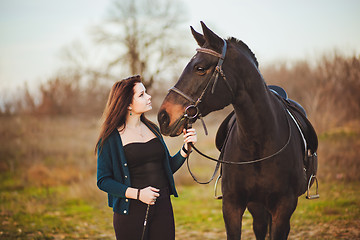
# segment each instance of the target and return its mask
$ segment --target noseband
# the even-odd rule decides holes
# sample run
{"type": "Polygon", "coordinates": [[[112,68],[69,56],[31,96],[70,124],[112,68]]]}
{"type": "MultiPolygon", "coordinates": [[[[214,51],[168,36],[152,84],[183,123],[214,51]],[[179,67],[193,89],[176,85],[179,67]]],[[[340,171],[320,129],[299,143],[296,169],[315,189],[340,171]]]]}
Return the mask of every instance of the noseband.
{"type": "Polygon", "coordinates": [[[173,91],[177,93],[183,97],[191,103],[190,105],[186,107],[185,112],[183,116],[189,123],[190,120],[195,121],[198,117],[203,124],[206,135],[207,135],[207,130],[198,107],[199,104],[201,103],[205,93],[211,85],[212,82],[211,93],[213,94],[220,74],[227,86],[232,95],[232,99],[234,99],[234,93],[230,85],[227,80],[224,71],[223,73],[222,65],[224,61],[227,49],[227,43],[223,38],[223,46],[221,54],[213,50],[206,48],[197,48],[196,51],[212,55],[219,58],[218,62],[210,79],[197,100],[196,101],[191,97],[186,94],[174,86],[168,90],[173,91]]]}

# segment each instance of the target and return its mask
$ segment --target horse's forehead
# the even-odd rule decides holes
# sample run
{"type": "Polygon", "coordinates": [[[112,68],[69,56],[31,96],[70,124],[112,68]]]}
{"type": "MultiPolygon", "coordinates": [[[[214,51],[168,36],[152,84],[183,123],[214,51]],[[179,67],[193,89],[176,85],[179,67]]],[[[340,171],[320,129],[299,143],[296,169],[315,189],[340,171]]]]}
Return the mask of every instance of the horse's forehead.
{"type": "Polygon", "coordinates": [[[211,55],[205,53],[199,52],[197,52],[190,60],[184,70],[178,81],[175,85],[175,87],[185,88],[190,91],[194,91],[202,82],[203,81],[207,80],[207,78],[200,77],[196,74],[196,70],[194,70],[194,68],[199,67],[205,68],[207,70],[211,68],[211,66],[216,65],[218,59],[215,57],[211,55]],[[194,84],[196,85],[189,85],[190,82],[194,84]]]}
{"type": "Polygon", "coordinates": [[[201,52],[197,52],[190,60],[188,66],[192,66],[198,64],[204,63],[215,64],[217,62],[217,58],[209,54],[201,52]]]}
{"type": "Polygon", "coordinates": [[[189,64],[191,62],[195,62],[200,60],[199,54],[197,51],[191,59],[190,58],[189,64]]]}

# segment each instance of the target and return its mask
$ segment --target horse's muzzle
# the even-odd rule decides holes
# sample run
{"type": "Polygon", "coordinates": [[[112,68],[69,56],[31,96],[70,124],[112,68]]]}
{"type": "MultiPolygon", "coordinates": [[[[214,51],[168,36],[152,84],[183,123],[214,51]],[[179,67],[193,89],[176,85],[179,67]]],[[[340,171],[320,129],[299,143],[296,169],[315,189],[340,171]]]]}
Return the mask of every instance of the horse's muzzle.
{"type": "Polygon", "coordinates": [[[165,111],[167,110],[163,110],[158,113],[158,120],[160,127],[161,133],[165,135],[169,135],[167,134],[168,132],[168,127],[170,122],[170,118],[167,112],[165,111]]]}
{"type": "Polygon", "coordinates": [[[182,132],[183,127],[184,129],[185,120],[183,117],[179,118],[176,122],[171,125],[170,124],[170,117],[166,110],[161,110],[158,114],[158,121],[160,126],[160,130],[163,135],[168,136],[174,137],[180,135],[182,132]]]}

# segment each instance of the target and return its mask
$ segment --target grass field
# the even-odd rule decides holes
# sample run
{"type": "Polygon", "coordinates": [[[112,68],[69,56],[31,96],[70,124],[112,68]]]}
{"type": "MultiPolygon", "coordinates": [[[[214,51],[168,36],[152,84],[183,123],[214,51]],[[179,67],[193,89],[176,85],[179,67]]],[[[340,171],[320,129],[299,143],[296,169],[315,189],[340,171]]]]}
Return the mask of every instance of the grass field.
{"type": "MultiPolygon", "coordinates": [[[[0,239],[114,239],[112,224],[112,210],[107,207],[106,194],[96,188],[96,159],[93,153],[94,142],[97,135],[98,120],[90,119],[57,118],[0,118],[0,133],[1,137],[0,152],[0,239]]],[[[359,162],[360,130],[336,129],[320,136],[319,162],[320,192],[320,200],[306,200],[304,196],[300,196],[298,207],[291,220],[291,230],[289,239],[360,239],[360,197],[359,162]]],[[[221,201],[214,199],[213,182],[209,185],[195,185],[184,166],[175,176],[177,186],[180,198],[173,198],[176,226],[176,239],[182,240],[225,239],[225,229],[221,209],[221,201]]],[[[210,176],[213,164],[199,159],[194,155],[190,162],[194,171],[203,180],[210,176]]],[[[213,145],[213,136],[205,137],[199,127],[199,148],[216,157],[217,152],[213,145]]],[[[243,239],[254,239],[251,215],[246,210],[243,222],[243,239]]],[[[181,138],[177,139],[166,139],[171,152],[176,152],[181,144],[181,138]]],[[[210,131],[213,135],[217,130],[210,124],[210,131]]]]}
{"type": "MultiPolygon", "coordinates": [[[[35,187],[23,188],[15,181],[8,176],[2,176],[0,199],[1,203],[0,216],[1,227],[0,234],[0,239],[114,239],[112,224],[112,210],[106,206],[106,196],[100,192],[93,192],[101,196],[101,200],[89,198],[82,199],[71,196],[71,186],[61,186],[49,188],[35,187]]],[[[293,216],[291,222],[292,227],[289,239],[360,239],[360,183],[321,183],[320,190],[321,198],[317,200],[306,200],[304,196],[300,196],[298,207],[293,216]]],[[[176,239],[225,239],[225,229],[222,217],[221,206],[221,200],[213,199],[213,185],[178,186],[180,198],[173,198],[176,226],[176,239]]],[[[243,222],[243,239],[254,239],[251,215],[246,210],[243,222]]]]}

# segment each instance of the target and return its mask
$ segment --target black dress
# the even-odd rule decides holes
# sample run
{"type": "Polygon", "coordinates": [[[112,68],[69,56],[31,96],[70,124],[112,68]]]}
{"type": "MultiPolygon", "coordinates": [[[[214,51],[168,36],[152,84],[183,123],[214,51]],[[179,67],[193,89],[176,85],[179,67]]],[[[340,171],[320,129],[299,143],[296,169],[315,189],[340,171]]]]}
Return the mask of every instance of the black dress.
{"type": "MultiPolygon", "coordinates": [[[[144,143],[138,142],[130,143],[124,146],[125,154],[130,174],[131,182],[132,187],[141,189],[150,186],[160,189],[160,196],[158,197],[155,205],[150,205],[147,224],[144,239],[151,240],[156,239],[160,239],[168,240],[175,239],[175,229],[173,212],[170,197],[168,183],[164,168],[165,151],[163,146],[158,138],[154,138],[149,141],[144,143]]],[[[131,200],[128,216],[114,213],[113,223],[117,239],[131,240],[132,239],[137,240],[141,239],[147,206],[145,203],[135,200],[131,200]]]]}

